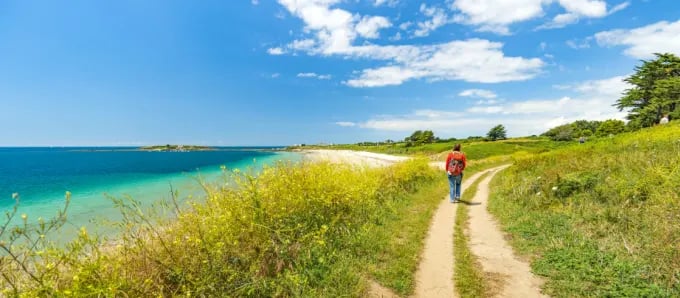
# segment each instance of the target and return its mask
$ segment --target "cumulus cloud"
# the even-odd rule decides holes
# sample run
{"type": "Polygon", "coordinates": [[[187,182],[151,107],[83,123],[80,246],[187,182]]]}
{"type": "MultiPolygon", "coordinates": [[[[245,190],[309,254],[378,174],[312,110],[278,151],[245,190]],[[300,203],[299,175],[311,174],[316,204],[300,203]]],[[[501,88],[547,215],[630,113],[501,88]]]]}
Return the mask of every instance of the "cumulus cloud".
{"type": "Polygon", "coordinates": [[[543,15],[543,4],[551,2],[548,0],[456,0],[451,2],[451,9],[459,13],[454,17],[455,22],[476,26],[479,31],[488,31],[503,34],[509,34],[509,25],[517,22],[526,21],[543,15]]]}
{"type": "Polygon", "coordinates": [[[559,14],[552,19],[551,21],[536,28],[537,30],[548,29],[562,28],[568,25],[576,23],[583,17],[586,18],[601,18],[624,9],[630,5],[629,1],[624,2],[617,5],[611,9],[607,11],[607,3],[602,0],[559,0],[559,4],[566,10],[566,13],[559,14]]]}
{"type": "Polygon", "coordinates": [[[612,105],[630,85],[623,81],[624,75],[605,79],[588,81],[575,84],[561,85],[561,90],[572,90],[577,96],[567,96],[551,99],[523,100],[503,103],[495,102],[488,106],[471,106],[464,111],[420,110],[404,115],[376,116],[363,122],[356,123],[357,126],[368,129],[407,132],[420,129],[433,129],[437,135],[451,135],[459,131],[459,136],[474,135],[483,135],[493,126],[500,123],[506,126],[510,135],[517,136],[539,134],[554,126],[582,119],[594,120],[621,119],[625,118],[626,112],[620,112],[612,105]]]}
{"type": "Polygon", "coordinates": [[[379,38],[379,30],[384,28],[388,28],[392,26],[391,22],[385,17],[377,16],[370,17],[364,16],[358,23],[356,26],[356,30],[359,35],[366,38],[379,38]]]}
{"type": "Polygon", "coordinates": [[[633,29],[619,29],[608,31],[600,32],[594,35],[594,37],[599,45],[604,46],[623,46],[628,47],[624,51],[625,54],[635,58],[644,59],[653,58],[653,53],[660,52],[668,52],[676,54],[680,54],[680,20],[671,23],[664,21],[633,29]]]}
{"type": "Polygon", "coordinates": [[[280,55],[284,54],[284,53],[283,49],[279,47],[274,47],[276,48],[270,48],[266,51],[271,55],[280,55]]]}
{"type": "MultiPolygon", "coordinates": [[[[373,87],[399,85],[407,81],[416,79],[439,80],[457,80],[490,83],[526,80],[534,77],[545,64],[540,58],[508,57],[502,51],[503,44],[480,39],[457,40],[441,44],[427,45],[376,45],[368,43],[356,46],[355,42],[358,37],[370,38],[378,34],[379,30],[391,26],[385,17],[354,15],[342,9],[332,7],[341,0],[278,0],[290,13],[302,19],[305,24],[305,32],[311,37],[301,41],[297,39],[285,47],[292,52],[301,51],[310,55],[337,56],[349,58],[384,61],[385,65],[358,71],[354,78],[344,81],[346,85],[353,87],[373,87]]],[[[438,12],[423,5],[423,10],[426,15],[435,16],[438,12]]]]}
{"type": "Polygon", "coordinates": [[[356,126],[356,123],[352,122],[341,121],[339,122],[335,122],[335,124],[343,127],[352,127],[356,126]]]}
{"type": "Polygon", "coordinates": [[[560,28],[578,22],[580,18],[601,18],[627,7],[630,3],[624,2],[607,11],[607,2],[603,0],[452,0],[450,5],[451,9],[457,13],[454,17],[454,21],[464,24],[474,26],[480,31],[492,32],[503,35],[510,34],[509,26],[515,23],[526,21],[545,16],[544,8],[554,3],[558,3],[565,11],[553,17],[550,21],[536,28],[545,29],[560,28]]]}
{"type": "Polygon", "coordinates": [[[451,22],[451,21],[444,9],[436,7],[429,7],[423,3],[420,7],[420,12],[429,18],[428,20],[421,22],[417,23],[417,28],[414,32],[414,36],[421,37],[428,36],[430,33],[438,28],[451,22]]]}
{"type": "Polygon", "coordinates": [[[470,89],[462,91],[458,94],[459,96],[468,97],[486,98],[488,99],[492,98],[496,98],[497,96],[494,92],[489,90],[475,89],[470,89]]]}
{"type": "Polygon", "coordinates": [[[425,47],[415,47],[407,46],[375,49],[367,52],[374,57],[386,57],[398,65],[394,65],[363,70],[358,77],[347,81],[348,86],[359,87],[371,87],[391,85],[398,85],[413,79],[448,80],[460,80],[470,82],[492,83],[527,80],[534,77],[544,65],[543,61],[537,58],[528,59],[519,57],[511,57],[505,56],[501,49],[503,44],[480,39],[470,39],[425,47]]]}

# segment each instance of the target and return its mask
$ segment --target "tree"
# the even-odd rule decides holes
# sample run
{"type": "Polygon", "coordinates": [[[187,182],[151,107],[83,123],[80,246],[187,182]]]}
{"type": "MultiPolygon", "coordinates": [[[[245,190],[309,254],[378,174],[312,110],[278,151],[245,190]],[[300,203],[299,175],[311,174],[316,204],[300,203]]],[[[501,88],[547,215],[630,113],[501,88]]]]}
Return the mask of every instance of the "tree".
{"type": "Polygon", "coordinates": [[[429,130],[421,131],[422,130],[417,130],[410,136],[405,138],[406,143],[407,141],[407,146],[418,145],[424,144],[427,143],[433,143],[435,139],[435,137],[433,131],[429,130]]]}
{"type": "Polygon", "coordinates": [[[506,130],[504,126],[500,124],[490,129],[492,130],[488,132],[487,136],[490,140],[495,141],[501,139],[506,139],[506,130]]]}
{"type": "Polygon", "coordinates": [[[602,123],[598,128],[596,134],[599,136],[606,136],[612,134],[617,134],[623,132],[625,129],[625,124],[623,121],[619,120],[610,119],[603,122],[602,123]]]}
{"type": "Polygon", "coordinates": [[[629,109],[627,117],[630,120],[629,125],[632,129],[651,126],[658,122],[664,113],[670,113],[672,117],[680,116],[680,111],[678,108],[680,101],[680,58],[670,53],[662,54],[656,53],[656,60],[644,61],[642,65],[635,68],[636,72],[624,80],[633,86],[631,89],[626,90],[623,97],[616,102],[615,106],[620,110],[629,109]]]}
{"type": "Polygon", "coordinates": [[[569,141],[573,139],[574,130],[572,125],[570,124],[565,124],[553,128],[542,134],[542,136],[546,136],[550,138],[555,141],[569,141]]]}

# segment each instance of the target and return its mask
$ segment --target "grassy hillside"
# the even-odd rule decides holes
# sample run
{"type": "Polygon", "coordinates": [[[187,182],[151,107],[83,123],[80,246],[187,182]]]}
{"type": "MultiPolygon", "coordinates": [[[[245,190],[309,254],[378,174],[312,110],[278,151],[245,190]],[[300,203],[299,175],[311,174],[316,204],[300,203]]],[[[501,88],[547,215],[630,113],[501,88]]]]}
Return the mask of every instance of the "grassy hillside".
{"type": "Polygon", "coordinates": [[[500,220],[504,229],[512,236],[512,243],[518,252],[532,260],[532,268],[538,274],[546,277],[546,289],[548,294],[560,297],[588,296],[631,297],[680,297],[680,124],[674,123],[571,147],[517,159],[514,166],[498,175],[493,183],[490,209],[500,220]]]}

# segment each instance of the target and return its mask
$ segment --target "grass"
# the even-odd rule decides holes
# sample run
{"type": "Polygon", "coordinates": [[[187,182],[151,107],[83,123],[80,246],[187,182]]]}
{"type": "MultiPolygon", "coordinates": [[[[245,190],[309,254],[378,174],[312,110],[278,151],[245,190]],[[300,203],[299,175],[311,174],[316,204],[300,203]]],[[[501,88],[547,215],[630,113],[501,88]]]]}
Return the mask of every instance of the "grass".
{"type": "Polygon", "coordinates": [[[552,296],[563,297],[587,296],[630,297],[680,297],[680,124],[673,124],[646,129],[537,155],[516,158],[514,166],[499,174],[493,182],[489,209],[500,221],[505,231],[511,235],[511,243],[519,253],[532,260],[532,271],[546,278],[545,292],[552,296]]]}
{"type": "MultiPolygon", "coordinates": [[[[469,215],[469,209],[465,203],[458,204],[456,215],[454,234],[454,280],[457,292],[460,297],[489,297],[491,293],[489,285],[485,279],[485,276],[480,264],[469,248],[469,227],[468,223],[469,215]]],[[[475,195],[479,184],[490,173],[485,173],[474,182],[463,194],[462,202],[471,202],[475,195]]]]}
{"type": "MultiPolygon", "coordinates": [[[[384,214],[380,216],[381,220],[380,224],[374,225],[364,231],[370,241],[364,242],[359,253],[366,256],[357,266],[368,268],[368,274],[382,285],[395,291],[398,295],[407,296],[412,294],[415,288],[415,273],[420,260],[419,256],[424,247],[424,242],[433,214],[438,206],[448,193],[448,183],[444,175],[414,194],[409,195],[409,199],[399,201],[390,208],[383,209],[384,214]]],[[[506,162],[506,158],[493,158],[474,162],[466,170],[466,175],[470,176],[481,171],[506,162]]],[[[464,197],[470,191],[466,191],[464,197]]]]}
{"type": "Polygon", "coordinates": [[[368,273],[380,284],[393,290],[399,295],[407,296],[414,291],[415,284],[414,275],[418,265],[420,253],[424,246],[424,242],[432,216],[437,207],[447,193],[445,179],[440,179],[413,195],[409,200],[405,200],[396,205],[393,210],[386,210],[383,220],[380,224],[372,226],[364,232],[371,241],[366,242],[362,252],[366,257],[364,264],[368,269],[368,273]]]}
{"type": "Polygon", "coordinates": [[[520,151],[524,151],[532,153],[538,153],[547,151],[562,147],[574,143],[572,142],[558,142],[552,141],[546,138],[516,138],[506,140],[491,142],[463,140],[453,142],[433,143],[407,147],[405,143],[383,144],[371,146],[363,146],[351,144],[344,145],[322,146],[310,146],[300,147],[300,149],[326,149],[366,151],[398,155],[422,155],[433,156],[434,159],[440,160],[446,158],[446,152],[450,151],[456,143],[461,143],[463,151],[465,151],[469,159],[482,159],[495,156],[509,155],[520,151]]]}
{"type": "MultiPolygon", "coordinates": [[[[314,297],[363,296],[366,289],[365,276],[372,273],[364,269],[366,261],[379,259],[368,250],[374,242],[373,232],[386,223],[399,223],[400,208],[411,205],[411,200],[426,196],[418,191],[432,186],[439,173],[430,168],[426,160],[413,159],[384,169],[373,169],[323,163],[298,165],[284,164],[266,168],[256,177],[242,172],[226,172],[232,185],[206,185],[206,199],[200,203],[194,201],[185,206],[173,205],[177,201],[169,202],[166,209],[160,211],[144,208],[132,198],[118,198],[113,201],[121,210],[124,219],[117,224],[124,232],[119,240],[106,244],[83,229],[77,239],[62,249],[48,241],[49,237],[31,226],[12,231],[12,238],[39,239],[26,245],[0,244],[10,253],[0,256],[0,285],[5,296],[128,296],[138,297],[159,296],[217,296],[270,297],[293,296],[314,297]],[[174,219],[158,216],[159,212],[175,212],[174,219]]],[[[397,268],[394,264],[375,272],[391,276],[389,272],[397,268]]],[[[421,236],[419,232],[404,235],[409,238],[421,236]]],[[[393,247],[388,253],[398,253],[393,247]]],[[[398,261],[410,257],[404,254],[398,261]]]]}

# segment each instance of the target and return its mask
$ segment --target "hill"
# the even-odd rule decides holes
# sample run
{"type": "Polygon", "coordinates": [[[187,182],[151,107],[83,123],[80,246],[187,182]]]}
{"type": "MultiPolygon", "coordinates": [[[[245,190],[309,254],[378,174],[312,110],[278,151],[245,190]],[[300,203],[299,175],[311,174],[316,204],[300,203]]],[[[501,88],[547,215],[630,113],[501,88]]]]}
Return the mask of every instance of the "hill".
{"type": "Polygon", "coordinates": [[[646,129],[609,138],[604,138],[584,144],[515,159],[514,166],[500,174],[493,184],[490,210],[499,218],[504,228],[511,236],[516,249],[532,260],[533,271],[547,278],[546,289],[549,295],[561,297],[585,296],[634,297],[663,297],[680,295],[680,156],[680,125],[676,123],[646,129]]]}

